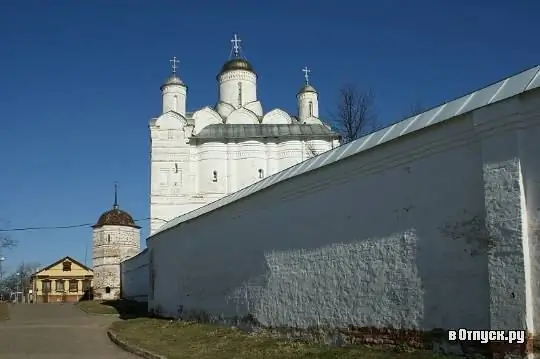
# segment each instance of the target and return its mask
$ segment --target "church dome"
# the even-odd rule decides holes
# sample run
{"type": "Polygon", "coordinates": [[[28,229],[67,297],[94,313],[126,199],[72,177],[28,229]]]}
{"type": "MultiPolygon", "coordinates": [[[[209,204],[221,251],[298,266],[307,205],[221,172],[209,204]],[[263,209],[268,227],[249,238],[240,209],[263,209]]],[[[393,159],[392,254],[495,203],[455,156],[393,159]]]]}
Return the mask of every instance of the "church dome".
{"type": "Polygon", "coordinates": [[[180,78],[174,73],[163,83],[164,84],[160,87],[163,88],[164,86],[171,85],[184,85],[184,84],[180,78]]]}
{"type": "Polygon", "coordinates": [[[233,59],[228,61],[223,65],[221,69],[220,74],[222,74],[229,71],[238,70],[242,70],[249,71],[255,73],[255,71],[253,67],[247,60],[240,58],[235,58],[233,59]]]}
{"type": "Polygon", "coordinates": [[[98,228],[106,225],[123,226],[131,227],[135,228],[139,228],[141,227],[136,225],[131,215],[125,211],[121,210],[118,208],[114,208],[110,210],[103,213],[99,218],[96,224],[92,228],[98,228]]]}
{"type": "Polygon", "coordinates": [[[300,89],[299,93],[314,92],[316,93],[317,92],[316,89],[312,86],[308,84],[306,84],[300,89]]]}

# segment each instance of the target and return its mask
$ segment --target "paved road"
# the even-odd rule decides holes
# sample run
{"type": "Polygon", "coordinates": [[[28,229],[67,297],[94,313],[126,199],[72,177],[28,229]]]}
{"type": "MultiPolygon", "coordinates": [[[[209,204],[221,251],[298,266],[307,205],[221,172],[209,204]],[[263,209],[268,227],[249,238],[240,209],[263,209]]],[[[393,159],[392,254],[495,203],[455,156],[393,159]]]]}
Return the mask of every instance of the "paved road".
{"type": "Polygon", "coordinates": [[[10,306],[10,320],[0,322],[0,359],[7,359],[133,359],[138,358],[118,348],[110,342],[106,334],[106,328],[117,318],[109,316],[90,315],[80,311],[74,304],[54,304],[19,304],[10,306]]]}

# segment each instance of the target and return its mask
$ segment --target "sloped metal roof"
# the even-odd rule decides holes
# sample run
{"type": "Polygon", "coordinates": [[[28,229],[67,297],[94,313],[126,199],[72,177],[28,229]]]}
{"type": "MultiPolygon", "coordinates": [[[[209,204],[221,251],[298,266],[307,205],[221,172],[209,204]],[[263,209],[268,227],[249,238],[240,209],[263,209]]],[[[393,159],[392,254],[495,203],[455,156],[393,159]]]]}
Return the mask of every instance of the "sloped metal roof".
{"type": "Polygon", "coordinates": [[[170,220],[149,238],[150,239],[160,233],[177,225],[224,206],[237,200],[282,181],[331,164],[381,144],[441,122],[447,121],[455,117],[540,87],[540,65],[520,73],[457,99],[409,118],[317,156],[268,177],[254,184],[197,209],[170,220]]]}
{"type": "Polygon", "coordinates": [[[257,138],[285,137],[289,136],[293,137],[307,137],[312,138],[314,137],[337,138],[338,134],[322,125],[314,124],[212,124],[203,128],[194,138],[201,139],[234,139],[257,138]]]}

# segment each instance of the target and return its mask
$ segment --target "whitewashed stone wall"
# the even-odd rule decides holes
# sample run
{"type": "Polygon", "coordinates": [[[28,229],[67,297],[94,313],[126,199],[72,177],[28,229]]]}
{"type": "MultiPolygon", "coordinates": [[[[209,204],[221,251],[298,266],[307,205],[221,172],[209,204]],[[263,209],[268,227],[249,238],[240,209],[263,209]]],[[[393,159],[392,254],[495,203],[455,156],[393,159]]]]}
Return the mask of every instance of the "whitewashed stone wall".
{"type": "Polygon", "coordinates": [[[540,307],[538,278],[538,201],[540,169],[537,158],[540,148],[540,93],[536,91],[498,103],[402,137],[310,172],[294,177],[154,235],[148,239],[150,270],[149,307],[175,317],[180,311],[201,310],[214,315],[229,316],[253,315],[262,325],[308,327],[315,325],[343,326],[348,325],[405,328],[534,329],[534,318],[540,307]]]}
{"type": "Polygon", "coordinates": [[[124,299],[133,300],[141,302],[147,302],[148,298],[149,282],[149,270],[148,251],[146,249],[130,259],[122,262],[120,266],[121,276],[121,297],[124,299]]]}
{"type": "Polygon", "coordinates": [[[150,202],[151,233],[153,233],[166,222],[180,215],[191,211],[247,186],[316,155],[329,150],[336,144],[326,140],[313,140],[309,141],[278,139],[274,142],[247,140],[236,143],[205,142],[194,145],[186,144],[183,135],[183,129],[166,130],[153,128],[152,133],[151,188],[150,202]]]}
{"type": "Polygon", "coordinates": [[[93,259],[94,281],[93,280],[94,293],[97,298],[106,299],[117,299],[120,295],[120,283],[121,279],[120,272],[120,263],[138,254],[140,250],[140,230],[136,228],[121,226],[106,225],[93,230],[93,259]],[[108,294],[106,288],[110,289],[108,294]]]}

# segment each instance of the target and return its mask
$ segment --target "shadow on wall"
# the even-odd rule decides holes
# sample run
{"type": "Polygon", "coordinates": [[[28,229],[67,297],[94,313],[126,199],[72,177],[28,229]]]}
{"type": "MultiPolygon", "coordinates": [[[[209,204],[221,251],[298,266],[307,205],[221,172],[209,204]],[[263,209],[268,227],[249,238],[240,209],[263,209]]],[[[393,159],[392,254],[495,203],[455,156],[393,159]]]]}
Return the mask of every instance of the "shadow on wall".
{"type": "Polygon", "coordinates": [[[429,152],[421,141],[439,143],[453,141],[452,135],[470,129],[465,121],[454,121],[433,137],[426,134],[402,139],[400,145],[382,145],[375,151],[351,157],[318,170],[293,178],[154,236],[149,242],[151,258],[155,257],[151,278],[155,301],[150,306],[161,306],[166,315],[178,315],[180,311],[199,309],[228,316],[253,314],[261,324],[275,326],[342,326],[349,325],[424,329],[462,327],[477,329],[489,327],[489,291],[484,223],[484,194],[481,152],[477,141],[464,146],[429,152]]]}

